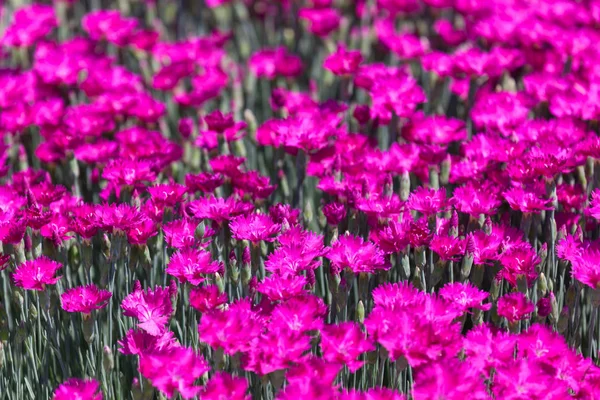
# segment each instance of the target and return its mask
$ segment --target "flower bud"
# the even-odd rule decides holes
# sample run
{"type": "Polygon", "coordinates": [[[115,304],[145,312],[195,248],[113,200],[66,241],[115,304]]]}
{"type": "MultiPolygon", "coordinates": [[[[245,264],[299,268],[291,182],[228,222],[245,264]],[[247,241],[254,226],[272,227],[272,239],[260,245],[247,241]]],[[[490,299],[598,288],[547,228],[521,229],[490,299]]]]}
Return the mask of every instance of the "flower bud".
{"type": "Polygon", "coordinates": [[[103,352],[103,356],[102,360],[104,371],[108,374],[114,367],[114,357],[112,351],[109,346],[104,346],[103,352]]]}

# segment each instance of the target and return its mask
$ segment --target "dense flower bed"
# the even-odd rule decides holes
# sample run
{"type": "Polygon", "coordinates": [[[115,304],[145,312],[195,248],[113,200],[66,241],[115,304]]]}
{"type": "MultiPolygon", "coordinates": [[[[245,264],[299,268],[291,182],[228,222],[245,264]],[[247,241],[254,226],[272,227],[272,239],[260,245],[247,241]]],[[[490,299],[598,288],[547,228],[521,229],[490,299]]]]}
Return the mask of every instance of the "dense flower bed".
{"type": "Polygon", "coordinates": [[[488,399],[600,399],[599,345],[600,257],[600,0],[353,0],[166,0],[60,1],[33,4],[13,1],[2,6],[0,92],[0,299],[0,397],[11,399],[154,399],[161,398],[317,400],[488,399]]]}

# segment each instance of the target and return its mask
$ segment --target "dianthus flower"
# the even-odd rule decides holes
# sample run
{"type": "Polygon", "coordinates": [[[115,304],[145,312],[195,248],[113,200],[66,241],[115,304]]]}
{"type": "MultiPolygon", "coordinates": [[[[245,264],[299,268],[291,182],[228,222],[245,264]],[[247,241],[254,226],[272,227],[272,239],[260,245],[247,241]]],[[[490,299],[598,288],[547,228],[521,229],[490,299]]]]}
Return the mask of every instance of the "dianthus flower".
{"type": "Polygon", "coordinates": [[[178,219],[164,225],[163,229],[165,240],[170,247],[180,249],[192,247],[198,244],[195,234],[198,224],[188,219],[178,219]]]}
{"type": "Polygon", "coordinates": [[[29,290],[41,291],[45,290],[45,285],[53,285],[62,277],[54,277],[55,273],[62,268],[61,264],[44,256],[43,256],[33,260],[27,261],[17,267],[13,277],[16,286],[29,290]]]}
{"type": "Polygon", "coordinates": [[[285,329],[272,329],[262,334],[252,341],[252,345],[247,353],[242,359],[242,365],[245,370],[251,371],[261,376],[280,370],[284,370],[294,363],[298,362],[310,348],[310,337],[297,331],[285,329]]]}
{"type": "MultiPolygon", "coordinates": [[[[570,259],[572,265],[571,274],[573,278],[594,289],[600,289],[600,250],[594,249],[581,250],[579,249],[568,257],[561,257],[566,259],[570,259]]],[[[558,255],[561,256],[560,252],[558,255]]]]}
{"type": "Polygon", "coordinates": [[[139,370],[142,375],[151,382],[153,386],[171,398],[177,394],[181,395],[184,399],[190,399],[196,397],[203,387],[194,385],[195,381],[210,370],[208,363],[191,348],[176,347],[162,352],[156,353],[144,354],[140,356],[139,370]]]}
{"type": "Polygon", "coordinates": [[[209,219],[219,224],[229,220],[239,215],[248,213],[254,209],[254,205],[250,203],[238,200],[233,197],[224,198],[206,197],[191,202],[188,206],[189,214],[196,218],[203,219],[209,219]]]}
{"type": "Polygon", "coordinates": [[[284,300],[301,295],[301,294],[306,292],[304,288],[307,283],[307,277],[300,275],[293,276],[291,275],[285,277],[276,275],[271,275],[258,284],[256,290],[272,301],[279,301],[284,300]]]}
{"type": "Polygon", "coordinates": [[[447,283],[439,290],[439,295],[463,313],[473,308],[485,311],[489,310],[491,308],[491,304],[480,304],[489,297],[489,293],[479,289],[469,282],[465,283],[460,283],[456,282],[454,283],[447,283]]]}
{"type": "Polygon", "coordinates": [[[100,289],[91,283],[90,285],[72,288],[61,295],[62,307],[66,312],[77,312],[85,314],[89,314],[94,310],[100,309],[106,306],[112,294],[110,291],[100,289]]]}
{"type": "Polygon", "coordinates": [[[485,385],[477,370],[473,368],[466,362],[460,361],[458,358],[450,357],[442,360],[437,360],[422,367],[416,370],[414,386],[412,392],[414,400],[436,400],[442,398],[449,400],[458,400],[467,398],[477,400],[483,400],[490,399],[485,385]]]}
{"type": "Polygon", "coordinates": [[[126,355],[136,355],[140,356],[146,354],[151,354],[179,347],[179,344],[174,336],[173,332],[166,330],[161,334],[157,336],[153,336],[142,330],[130,329],[122,339],[118,341],[119,346],[119,352],[126,355]]]}
{"type": "Polygon", "coordinates": [[[360,63],[362,62],[363,58],[360,51],[347,51],[344,45],[339,45],[336,51],[327,57],[324,62],[323,67],[331,71],[336,75],[350,75],[355,73],[358,69],[360,63]]]}
{"type": "Polygon", "coordinates": [[[186,186],[178,184],[173,183],[169,184],[162,184],[150,187],[148,191],[152,197],[153,203],[160,207],[168,207],[172,208],[181,202],[183,197],[187,190],[186,186]]]}
{"type": "Polygon", "coordinates": [[[552,210],[551,200],[543,197],[534,192],[525,190],[521,188],[513,188],[503,193],[504,198],[509,204],[512,209],[521,211],[524,213],[538,213],[544,210],[552,210]]]}
{"type": "Polygon", "coordinates": [[[429,244],[430,248],[437,254],[438,254],[441,260],[451,260],[455,261],[459,260],[462,255],[464,255],[467,243],[466,240],[450,236],[444,236],[434,235],[432,239],[429,244]]]}
{"type": "Polygon", "coordinates": [[[205,287],[193,288],[190,291],[189,298],[190,306],[203,313],[213,310],[227,303],[228,299],[227,293],[220,293],[219,288],[215,285],[203,286],[205,287]]]}
{"type": "Polygon", "coordinates": [[[251,396],[247,394],[248,388],[248,383],[246,379],[242,377],[236,377],[224,372],[218,372],[209,380],[200,394],[200,398],[204,400],[221,400],[225,399],[232,400],[251,400],[251,396]]]}
{"type": "Polygon", "coordinates": [[[212,261],[210,252],[202,250],[190,248],[183,248],[174,254],[171,258],[165,272],[178,278],[179,282],[183,283],[188,282],[193,285],[196,286],[205,281],[205,275],[209,275],[222,271],[223,267],[219,262],[212,261]]]}
{"type": "Polygon", "coordinates": [[[230,227],[233,238],[240,240],[247,240],[257,245],[260,241],[273,241],[276,234],[280,231],[281,227],[279,224],[274,223],[270,217],[266,215],[253,213],[246,216],[241,215],[231,220],[230,227]]]}
{"type": "Polygon", "coordinates": [[[585,211],[585,214],[590,216],[597,220],[600,220],[600,189],[595,189],[591,194],[591,199],[588,207],[585,211]]]}
{"type": "Polygon", "coordinates": [[[362,238],[348,235],[343,235],[332,245],[330,250],[326,256],[331,262],[331,270],[333,274],[338,274],[344,270],[348,269],[356,274],[361,273],[373,273],[379,270],[384,270],[389,268],[384,258],[383,252],[371,242],[365,242],[362,238]]]}
{"type": "Polygon", "coordinates": [[[185,177],[185,184],[190,192],[193,193],[199,191],[205,193],[210,193],[220,186],[224,183],[224,178],[219,174],[201,173],[196,175],[188,174],[185,177]]]}
{"type": "Polygon", "coordinates": [[[330,33],[337,29],[341,21],[341,17],[339,13],[336,9],[331,8],[315,9],[305,8],[299,11],[299,18],[308,22],[308,27],[311,33],[321,37],[327,36],[330,33]]]}
{"type": "Polygon", "coordinates": [[[411,210],[417,211],[427,216],[443,211],[446,206],[446,192],[444,188],[436,190],[434,189],[428,189],[420,186],[416,191],[411,194],[406,204],[407,207],[411,210]]]}
{"type": "Polygon", "coordinates": [[[204,313],[201,318],[198,328],[200,340],[215,348],[221,348],[228,354],[234,354],[238,352],[244,352],[250,349],[252,339],[259,336],[264,326],[263,322],[259,315],[251,309],[251,304],[249,300],[240,300],[230,305],[227,310],[214,310],[204,313]]]}
{"type": "Polygon", "coordinates": [[[535,305],[522,293],[518,292],[510,293],[503,296],[498,299],[497,310],[499,316],[507,318],[508,322],[511,323],[527,318],[535,309],[535,305]]]}
{"type": "Polygon", "coordinates": [[[128,44],[129,40],[137,26],[138,22],[136,18],[126,18],[120,15],[119,11],[109,10],[100,10],[91,12],[84,16],[82,20],[82,28],[88,33],[92,39],[99,40],[104,39],[118,46],[124,46],[128,44]]]}
{"type": "Polygon", "coordinates": [[[362,331],[357,323],[353,322],[344,322],[337,325],[325,325],[321,330],[321,338],[320,345],[323,352],[323,359],[329,362],[336,363],[342,363],[348,366],[349,371],[354,372],[363,366],[364,362],[356,359],[363,353],[374,350],[375,346],[366,338],[366,334],[362,331]]]}
{"type": "Polygon", "coordinates": [[[495,213],[497,208],[502,204],[497,193],[490,185],[484,185],[471,182],[454,189],[452,199],[450,200],[451,204],[455,206],[458,211],[469,214],[474,217],[478,217],[480,214],[491,215],[495,213]]]}
{"type": "Polygon", "coordinates": [[[49,5],[37,4],[32,4],[19,8],[13,15],[13,20],[6,30],[1,40],[3,45],[13,47],[27,47],[31,46],[50,33],[59,25],[53,7],[49,5]]]}
{"type": "Polygon", "coordinates": [[[40,228],[40,234],[45,238],[51,241],[54,245],[54,246],[58,247],[64,242],[71,238],[70,232],[71,228],[71,221],[66,217],[62,215],[57,215],[55,214],[48,223],[40,228]]]}
{"type": "Polygon", "coordinates": [[[530,287],[534,282],[538,275],[536,271],[536,266],[541,262],[540,258],[532,247],[528,245],[526,246],[517,246],[512,249],[504,252],[500,258],[500,262],[504,268],[500,271],[499,275],[515,287],[517,286],[517,280],[521,277],[525,278],[526,282],[530,287]]]}
{"type": "Polygon", "coordinates": [[[332,202],[324,205],[322,210],[324,214],[329,225],[336,226],[345,218],[347,213],[345,205],[337,202],[332,202]]]}
{"type": "Polygon", "coordinates": [[[142,290],[140,283],[136,282],[133,291],[123,299],[121,305],[124,311],[123,315],[135,318],[139,321],[138,327],[145,331],[149,334],[155,336],[160,336],[165,332],[167,324],[173,312],[172,296],[174,295],[172,287],[162,288],[164,287],[156,287],[153,289],[148,288],[146,291],[142,290]]]}
{"type": "Polygon", "coordinates": [[[386,226],[379,229],[370,231],[369,238],[386,254],[391,254],[404,251],[410,243],[409,237],[409,233],[411,222],[411,217],[405,215],[403,221],[399,222],[395,220],[390,220],[386,226]]]}
{"type": "Polygon", "coordinates": [[[425,116],[422,112],[417,112],[406,126],[402,130],[402,135],[407,141],[426,144],[448,144],[452,142],[457,142],[466,139],[466,132],[464,122],[459,120],[443,117],[445,116],[425,116]]]}
{"type": "Polygon", "coordinates": [[[249,64],[250,70],[259,78],[266,78],[270,80],[274,79],[278,76],[289,77],[294,77],[301,74],[303,66],[301,58],[296,55],[288,53],[283,46],[275,49],[266,49],[256,52],[250,57],[249,64]]]}
{"type": "Polygon", "coordinates": [[[100,387],[100,383],[93,379],[70,378],[56,389],[52,398],[52,400],[102,400],[103,396],[100,387]]]}

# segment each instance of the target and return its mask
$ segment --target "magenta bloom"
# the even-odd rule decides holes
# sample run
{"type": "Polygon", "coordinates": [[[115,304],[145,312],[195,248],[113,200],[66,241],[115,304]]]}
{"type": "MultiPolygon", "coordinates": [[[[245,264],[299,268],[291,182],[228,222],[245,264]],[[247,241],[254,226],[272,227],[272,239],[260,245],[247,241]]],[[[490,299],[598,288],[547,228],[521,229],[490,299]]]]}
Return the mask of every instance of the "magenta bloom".
{"type": "Polygon", "coordinates": [[[92,379],[88,379],[70,378],[58,387],[54,393],[52,400],[102,400],[103,396],[100,387],[100,383],[92,379]]]}
{"type": "Polygon", "coordinates": [[[210,380],[200,394],[200,398],[204,400],[221,400],[225,399],[232,400],[251,400],[251,396],[247,394],[248,388],[248,383],[246,379],[242,377],[236,377],[224,372],[217,372],[210,380]]]}
{"type": "Polygon", "coordinates": [[[535,305],[530,300],[526,298],[524,294],[519,292],[514,292],[503,296],[498,299],[497,308],[498,315],[506,318],[511,323],[527,318],[535,309],[535,305]]]}
{"type": "Polygon", "coordinates": [[[519,188],[513,188],[503,193],[504,198],[509,204],[512,209],[521,211],[524,213],[538,213],[544,210],[552,210],[551,200],[543,198],[536,193],[519,188]]]}
{"type": "Polygon", "coordinates": [[[345,46],[339,45],[335,53],[333,53],[326,58],[322,67],[331,71],[336,75],[347,75],[354,74],[358,69],[360,63],[362,62],[363,58],[360,52],[355,50],[351,51],[346,50],[345,46]]]}
{"type": "Polygon", "coordinates": [[[483,379],[479,376],[478,371],[466,362],[459,361],[458,358],[450,357],[445,359],[433,362],[417,370],[412,394],[414,399],[423,400],[452,399],[462,399],[485,400],[490,398],[487,392],[483,379]]]}
{"type": "Polygon", "coordinates": [[[491,304],[480,304],[489,297],[489,293],[479,289],[470,283],[460,283],[456,282],[454,283],[449,283],[445,285],[440,289],[439,294],[441,297],[449,302],[463,313],[472,308],[479,309],[485,311],[489,310],[491,308],[491,304]]]}
{"type": "Polygon", "coordinates": [[[455,206],[458,211],[477,217],[481,214],[491,215],[495,213],[497,208],[502,204],[497,193],[493,190],[491,186],[475,184],[471,181],[465,185],[454,189],[451,204],[455,206]]]}
{"type": "Polygon", "coordinates": [[[538,275],[535,268],[542,261],[531,246],[525,245],[527,246],[519,246],[504,252],[500,258],[500,262],[504,268],[500,271],[500,275],[515,287],[517,286],[517,281],[519,277],[524,277],[529,286],[533,285],[534,282],[538,275]]]}
{"type": "Polygon", "coordinates": [[[331,269],[333,274],[338,274],[347,268],[355,273],[372,273],[378,270],[384,270],[389,268],[384,258],[383,252],[371,242],[365,242],[362,238],[348,235],[343,235],[332,245],[330,250],[326,256],[331,262],[331,269]]]}
{"type": "Polygon", "coordinates": [[[110,291],[97,288],[95,285],[91,284],[86,286],[76,287],[68,290],[61,295],[62,307],[66,312],[79,312],[85,314],[89,314],[94,310],[100,309],[106,306],[112,294],[110,291]]]}
{"type": "Polygon", "coordinates": [[[301,74],[303,66],[302,63],[301,58],[293,54],[288,53],[285,48],[280,47],[275,49],[267,49],[256,52],[250,57],[249,64],[250,69],[257,77],[261,78],[274,79],[278,76],[289,77],[293,77],[301,74]]]}
{"type": "Polygon", "coordinates": [[[240,240],[247,240],[257,245],[261,240],[269,241],[273,241],[276,234],[280,232],[281,226],[275,223],[269,216],[262,214],[250,214],[246,216],[242,215],[235,218],[229,223],[233,238],[240,240]]]}
{"type": "Polygon", "coordinates": [[[446,192],[444,188],[436,190],[434,189],[428,189],[420,186],[415,192],[411,193],[406,205],[411,210],[417,211],[427,216],[435,214],[444,210],[446,206],[446,192]]]}
{"type": "Polygon", "coordinates": [[[153,336],[142,330],[136,330],[132,329],[127,332],[125,337],[118,341],[120,352],[127,355],[140,355],[151,354],[179,347],[179,345],[172,331],[166,331],[158,336],[153,336]]]}
{"type": "Polygon", "coordinates": [[[198,327],[199,335],[200,340],[208,344],[215,349],[221,347],[228,354],[234,354],[240,351],[249,351],[252,339],[259,336],[262,331],[264,326],[262,321],[258,314],[251,309],[251,303],[247,300],[241,300],[232,304],[225,311],[215,310],[203,314],[198,327]]]}
{"type": "Polygon", "coordinates": [[[99,40],[104,39],[119,46],[125,46],[128,42],[138,24],[137,18],[126,18],[120,15],[119,11],[107,10],[99,10],[87,14],[82,20],[82,28],[88,33],[92,39],[99,40]]]}
{"type": "Polygon", "coordinates": [[[573,253],[571,254],[557,254],[562,258],[569,259],[572,264],[572,268],[571,273],[574,278],[588,286],[595,289],[600,289],[600,251],[596,249],[589,249],[585,251],[582,251],[578,248],[570,251],[567,249],[563,249],[563,253],[573,253]]]}
{"type": "Polygon", "coordinates": [[[124,298],[121,304],[124,311],[123,315],[136,318],[139,322],[138,326],[149,334],[154,336],[158,336],[164,333],[166,326],[173,311],[172,298],[173,294],[171,288],[156,287],[156,288],[143,291],[139,282],[136,282],[133,292],[124,298]]]}
{"type": "Polygon", "coordinates": [[[184,248],[173,255],[166,270],[167,273],[178,278],[181,283],[189,282],[196,287],[205,280],[205,275],[213,274],[222,270],[223,266],[218,262],[211,261],[211,253],[207,251],[190,248],[184,248]]]}
{"type": "Polygon", "coordinates": [[[61,264],[44,256],[43,256],[34,260],[27,261],[19,266],[17,268],[13,276],[15,285],[24,289],[31,290],[41,291],[45,290],[45,285],[54,285],[61,277],[55,277],[55,273],[62,268],[61,264]]]}
{"type": "Polygon", "coordinates": [[[189,299],[190,305],[194,308],[203,313],[213,310],[227,303],[228,299],[227,293],[220,293],[219,288],[215,285],[208,286],[197,288],[193,288],[190,290],[189,299]]]}
{"type": "Polygon", "coordinates": [[[600,220],[600,189],[596,189],[592,192],[591,197],[591,199],[588,207],[585,211],[586,215],[588,215],[592,217],[597,220],[600,220]]]}
{"type": "Polygon", "coordinates": [[[210,370],[206,361],[191,348],[176,347],[166,351],[152,354],[145,354],[140,357],[139,372],[146,378],[159,390],[164,393],[170,398],[174,397],[177,392],[185,399],[195,398],[203,387],[194,385],[195,381],[210,370]]]}
{"type": "Polygon", "coordinates": [[[148,190],[152,197],[153,202],[157,205],[163,207],[174,207],[181,202],[184,195],[187,191],[187,187],[182,185],[176,184],[160,184],[162,185],[151,186],[148,190]]]}
{"type": "Polygon", "coordinates": [[[305,9],[300,10],[299,15],[300,19],[307,21],[310,32],[318,36],[322,37],[326,36],[338,28],[341,21],[341,17],[338,11],[332,8],[314,9],[305,8],[305,9]]]}
{"type": "Polygon", "coordinates": [[[366,334],[362,331],[357,323],[353,322],[344,322],[337,325],[325,325],[321,330],[321,340],[320,344],[323,352],[323,359],[329,362],[346,364],[351,372],[358,370],[365,363],[356,359],[363,353],[374,350],[375,346],[366,338],[366,334]]]}
{"type": "Polygon", "coordinates": [[[3,45],[13,47],[27,47],[31,46],[50,33],[58,26],[58,21],[52,6],[39,4],[33,4],[18,9],[14,14],[12,23],[6,30],[1,40],[3,45]]]}

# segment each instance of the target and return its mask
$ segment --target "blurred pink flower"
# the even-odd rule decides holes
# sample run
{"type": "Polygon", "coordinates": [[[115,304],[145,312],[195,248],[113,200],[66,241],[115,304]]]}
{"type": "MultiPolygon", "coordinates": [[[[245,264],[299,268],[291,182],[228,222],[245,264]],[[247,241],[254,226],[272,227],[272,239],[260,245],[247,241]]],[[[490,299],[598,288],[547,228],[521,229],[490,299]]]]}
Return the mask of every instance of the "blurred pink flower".
{"type": "Polygon", "coordinates": [[[52,400],[76,400],[80,399],[84,400],[102,400],[103,396],[100,387],[100,383],[93,379],[70,378],[56,389],[52,398],[52,400]]]}

